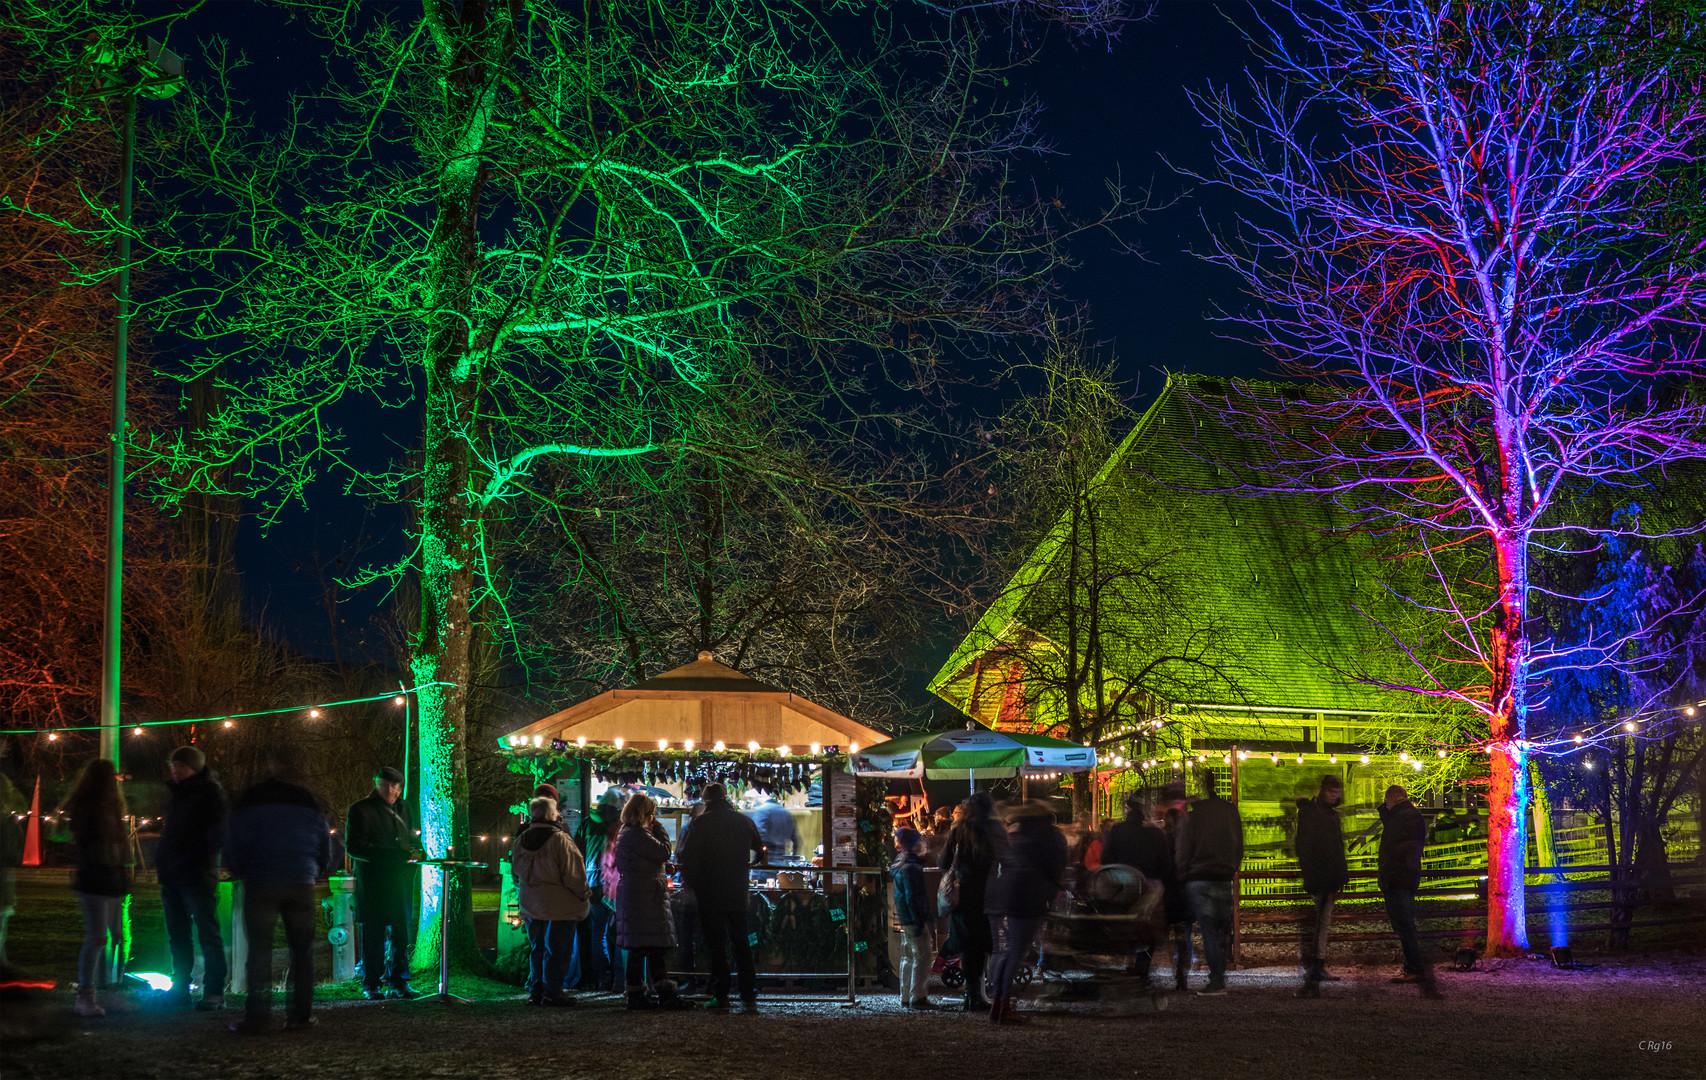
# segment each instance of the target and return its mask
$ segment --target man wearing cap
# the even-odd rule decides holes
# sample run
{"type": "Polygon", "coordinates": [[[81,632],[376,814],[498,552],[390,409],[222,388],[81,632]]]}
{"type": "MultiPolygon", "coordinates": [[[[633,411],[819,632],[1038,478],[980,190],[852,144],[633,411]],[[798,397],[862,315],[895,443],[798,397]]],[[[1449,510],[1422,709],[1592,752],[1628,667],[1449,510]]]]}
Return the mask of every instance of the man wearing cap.
{"type": "Polygon", "coordinates": [[[410,861],[418,851],[413,831],[398,805],[404,779],[400,771],[387,765],[375,772],[373,792],[350,807],[346,816],[345,847],[355,866],[357,919],[360,925],[364,994],[369,1000],[383,997],[412,998],[419,995],[408,986],[411,909],[414,873],[410,861]],[[388,939],[391,947],[388,961],[385,946],[388,939]]]}
{"type": "Polygon", "coordinates": [[[226,793],[207,766],[203,752],[192,745],[175,749],[169,760],[169,788],[172,798],[165,815],[155,858],[172,967],[171,1004],[182,1007],[190,1005],[195,940],[199,940],[204,959],[202,998],[196,1009],[206,1011],[222,1008],[228,970],[217,915],[217,866],[227,821],[226,793]]]}
{"type": "Polygon", "coordinates": [[[1314,900],[1314,922],[1304,924],[1301,943],[1304,984],[1297,993],[1299,997],[1315,998],[1320,996],[1319,982],[1339,980],[1325,971],[1325,958],[1335,897],[1348,883],[1348,867],[1340,817],[1336,807],[1342,799],[1343,783],[1337,775],[1327,774],[1322,777],[1317,796],[1297,800],[1298,813],[1296,853],[1302,875],[1303,888],[1314,900]]]}

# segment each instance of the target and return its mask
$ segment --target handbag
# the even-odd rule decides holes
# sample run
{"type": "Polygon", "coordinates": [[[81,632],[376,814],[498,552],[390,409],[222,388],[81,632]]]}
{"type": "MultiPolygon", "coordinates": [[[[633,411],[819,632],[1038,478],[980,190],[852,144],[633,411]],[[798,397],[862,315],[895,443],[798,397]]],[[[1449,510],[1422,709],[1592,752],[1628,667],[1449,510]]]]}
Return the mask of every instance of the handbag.
{"type": "Polygon", "coordinates": [[[938,888],[938,915],[943,916],[950,915],[960,903],[960,885],[958,869],[957,851],[955,857],[944,872],[938,888]]]}

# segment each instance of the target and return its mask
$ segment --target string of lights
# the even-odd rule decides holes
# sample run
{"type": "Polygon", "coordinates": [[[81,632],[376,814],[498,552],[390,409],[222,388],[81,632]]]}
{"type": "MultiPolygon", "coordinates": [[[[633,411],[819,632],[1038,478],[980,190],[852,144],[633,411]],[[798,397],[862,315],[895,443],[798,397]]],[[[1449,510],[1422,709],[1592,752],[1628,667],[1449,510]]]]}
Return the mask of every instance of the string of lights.
{"type": "MultiPolygon", "coordinates": [[[[202,717],[146,721],[130,725],[132,736],[142,736],[150,728],[198,724],[222,724],[224,728],[233,728],[237,720],[300,712],[306,713],[309,719],[319,719],[323,711],[339,707],[390,699],[394,705],[401,707],[407,703],[407,696],[432,687],[453,685],[443,680],[364,697],[202,717]]],[[[45,735],[50,741],[56,740],[61,733],[83,731],[99,731],[101,724],[67,726],[49,729],[43,728],[8,729],[0,730],[0,735],[45,735]]]]}

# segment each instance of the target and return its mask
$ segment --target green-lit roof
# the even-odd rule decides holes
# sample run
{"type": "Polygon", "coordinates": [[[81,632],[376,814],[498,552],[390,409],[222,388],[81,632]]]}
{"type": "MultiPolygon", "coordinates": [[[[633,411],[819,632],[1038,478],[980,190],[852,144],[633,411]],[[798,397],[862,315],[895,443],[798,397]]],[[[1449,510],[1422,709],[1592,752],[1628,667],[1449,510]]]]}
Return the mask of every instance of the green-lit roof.
{"type": "MultiPolygon", "coordinates": [[[[1252,444],[1229,429],[1229,410],[1208,409],[1202,401],[1218,389],[1215,380],[1175,374],[1102,470],[1096,503],[1105,527],[1104,551],[1142,556],[1173,550],[1169,571],[1203,615],[1221,628],[1214,637],[1213,660],[1237,674],[1235,685],[1216,679],[1193,695],[1193,704],[1258,709],[1297,709],[1384,713],[1416,710],[1414,699],[1362,685],[1345,674],[1396,661],[1389,640],[1361,611],[1398,626],[1405,621],[1403,607],[1376,580],[1365,537],[1341,532],[1347,517],[1329,504],[1298,497],[1249,496],[1226,490],[1236,481],[1216,463],[1254,468],[1252,444]]],[[[1053,628],[1026,621],[1037,605],[1026,603],[1038,583],[1052,578],[1068,532],[1063,520],[1033,554],[932,681],[931,690],[965,708],[972,662],[999,642],[1016,643],[1026,630],[1059,643],[1053,628]]],[[[1278,384],[1240,384],[1241,388],[1279,400],[1297,390],[1278,384]]]]}

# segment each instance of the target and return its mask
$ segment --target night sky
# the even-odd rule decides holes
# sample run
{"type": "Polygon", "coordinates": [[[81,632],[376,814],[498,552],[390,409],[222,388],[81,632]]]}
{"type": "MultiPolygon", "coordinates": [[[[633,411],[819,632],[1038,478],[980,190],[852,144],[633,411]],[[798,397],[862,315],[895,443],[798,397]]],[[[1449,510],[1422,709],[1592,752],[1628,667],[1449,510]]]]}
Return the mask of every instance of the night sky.
{"type": "MultiPolygon", "coordinates": [[[[1262,370],[1263,358],[1251,347],[1219,337],[1205,316],[1215,302],[1236,307],[1240,300],[1232,277],[1192,255],[1208,241],[1207,223],[1225,224],[1237,208],[1220,189],[1200,190],[1172,167],[1209,169],[1209,141],[1184,92],[1242,79],[1250,53],[1227,17],[1249,19],[1243,4],[1161,3],[1149,19],[1127,26],[1117,43],[1073,43],[1056,33],[1037,63],[1014,76],[1015,88],[1034,92],[1044,103],[1043,129],[1057,152],[1032,161],[1039,190],[1058,194],[1069,210],[1088,216],[1107,203],[1106,180],[1119,175],[1131,196],[1147,188],[1156,204],[1171,204],[1127,225],[1120,236],[1088,235],[1075,251],[1082,265],[1064,281],[1070,298],[1087,305],[1094,337],[1116,356],[1140,406],[1148,401],[1166,369],[1249,375],[1262,370]]],[[[359,562],[388,561],[403,549],[402,513],[345,493],[340,479],[328,479],[310,491],[315,512],[294,511],[265,538],[251,521],[244,528],[237,555],[254,614],[302,650],[330,656],[333,639],[321,581],[350,573],[359,562]]],[[[309,88],[323,66],[316,37],[275,9],[237,0],[217,0],[173,30],[171,45],[186,56],[192,81],[208,35],[226,37],[250,62],[235,78],[236,88],[263,124],[282,115],[289,93],[309,88]]],[[[390,645],[369,624],[384,598],[377,587],[345,601],[338,612],[344,653],[392,661],[390,645]]],[[[376,460],[391,456],[390,440],[409,440],[416,424],[406,408],[391,415],[357,417],[376,460]]],[[[177,5],[143,3],[142,9],[173,10],[177,5]]]]}

